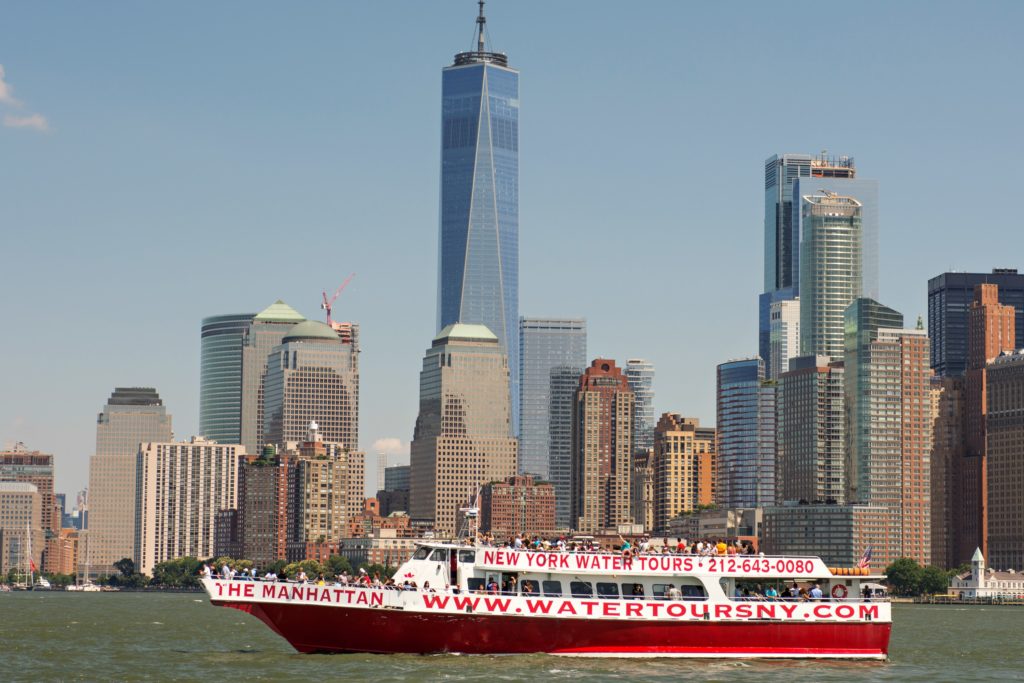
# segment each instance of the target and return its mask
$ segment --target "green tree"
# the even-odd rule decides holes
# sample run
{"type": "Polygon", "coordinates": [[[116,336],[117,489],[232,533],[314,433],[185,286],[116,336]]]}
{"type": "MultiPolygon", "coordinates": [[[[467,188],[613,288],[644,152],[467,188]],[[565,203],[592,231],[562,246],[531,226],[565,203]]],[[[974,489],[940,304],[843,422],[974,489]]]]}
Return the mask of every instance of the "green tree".
{"type": "Polygon", "coordinates": [[[68,574],[55,573],[47,576],[48,579],[53,587],[61,588],[74,583],[74,577],[68,574]]]}
{"type": "Polygon", "coordinates": [[[920,589],[922,577],[922,569],[915,559],[904,557],[896,560],[886,567],[885,573],[887,577],[887,582],[895,594],[905,596],[912,596],[920,594],[920,589]]]}
{"type": "Polygon", "coordinates": [[[114,567],[118,569],[123,577],[128,577],[135,574],[135,566],[134,561],[130,558],[124,558],[114,563],[114,567]]]}
{"type": "Polygon", "coordinates": [[[151,585],[171,587],[190,588],[199,586],[198,573],[202,563],[194,557],[185,557],[160,563],[154,566],[151,585]]]}
{"type": "Polygon", "coordinates": [[[309,579],[314,579],[324,572],[324,568],[317,560],[308,559],[300,562],[294,562],[289,564],[284,567],[283,572],[288,578],[294,578],[300,571],[304,571],[309,579]]]}
{"type": "Polygon", "coordinates": [[[277,560],[267,566],[266,571],[274,573],[280,575],[288,563],[286,560],[277,560]]]}
{"type": "Polygon", "coordinates": [[[328,574],[333,577],[341,574],[345,572],[352,574],[353,570],[351,563],[346,557],[335,555],[331,555],[325,567],[325,569],[328,574]]]}
{"type": "Polygon", "coordinates": [[[368,574],[372,577],[374,574],[379,572],[382,579],[392,577],[397,569],[397,567],[391,567],[380,564],[370,564],[365,562],[360,564],[360,568],[365,569],[368,574]]]}
{"type": "Polygon", "coordinates": [[[947,593],[949,586],[949,578],[946,572],[935,566],[930,565],[922,568],[920,574],[920,583],[919,585],[920,593],[930,595],[947,593]]]}

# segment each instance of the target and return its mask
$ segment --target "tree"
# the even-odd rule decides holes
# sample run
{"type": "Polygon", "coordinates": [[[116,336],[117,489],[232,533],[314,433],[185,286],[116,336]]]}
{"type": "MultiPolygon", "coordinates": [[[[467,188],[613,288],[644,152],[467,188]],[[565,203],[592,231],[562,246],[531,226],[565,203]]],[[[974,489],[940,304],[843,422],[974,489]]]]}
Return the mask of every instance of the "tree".
{"type": "Polygon", "coordinates": [[[391,567],[380,564],[371,564],[363,562],[359,567],[365,569],[368,575],[372,576],[376,573],[380,573],[382,579],[392,577],[397,570],[397,567],[391,567]]]}
{"type": "Polygon", "coordinates": [[[300,570],[305,572],[308,578],[314,579],[324,572],[324,568],[317,560],[308,559],[298,562],[293,562],[284,567],[283,574],[289,578],[293,578],[298,574],[300,570]]]}
{"type": "Polygon", "coordinates": [[[887,583],[897,595],[911,596],[920,594],[922,567],[912,558],[903,557],[896,560],[886,568],[887,583]]]}
{"type": "Polygon", "coordinates": [[[336,576],[346,572],[349,574],[353,574],[353,569],[349,560],[345,557],[336,555],[331,555],[325,567],[326,572],[331,576],[336,576]]]}
{"type": "Polygon", "coordinates": [[[118,569],[123,577],[129,577],[135,573],[135,568],[134,561],[130,558],[124,558],[114,563],[114,567],[118,569]]]}
{"type": "Polygon", "coordinates": [[[159,563],[153,567],[152,585],[172,587],[190,588],[199,586],[198,573],[202,563],[194,557],[185,557],[159,563]]]}
{"type": "Polygon", "coordinates": [[[941,593],[943,594],[948,592],[949,585],[949,578],[944,570],[937,567],[929,565],[922,568],[920,575],[920,593],[932,595],[941,593]]]}

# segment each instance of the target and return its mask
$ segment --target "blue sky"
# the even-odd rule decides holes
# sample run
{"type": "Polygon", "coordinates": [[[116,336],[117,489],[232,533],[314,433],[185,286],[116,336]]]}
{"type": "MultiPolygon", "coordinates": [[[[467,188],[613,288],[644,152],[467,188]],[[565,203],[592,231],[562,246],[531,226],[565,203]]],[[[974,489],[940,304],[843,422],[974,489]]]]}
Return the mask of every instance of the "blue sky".
{"type": "MultiPolygon", "coordinates": [[[[206,315],[259,310],[280,297],[311,318],[318,315],[319,293],[358,273],[337,304],[335,317],[362,324],[361,446],[412,436],[422,355],[435,331],[440,95],[440,70],[472,43],[476,5],[472,1],[395,2],[7,3],[0,27],[0,256],[3,262],[0,397],[0,443],[17,440],[57,455],[59,491],[83,488],[95,439],[95,418],[115,385],[155,386],[166,401],[179,438],[198,428],[199,324],[206,315]]],[[[926,313],[926,280],[942,271],[1024,266],[1018,198],[1022,182],[1024,95],[1021,86],[1023,2],[683,3],[492,1],[487,6],[492,43],[521,71],[520,170],[521,314],[587,317],[590,356],[645,357],[657,365],[655,407],[714,421],[714,367],[723,360],[756,354],[757,298],[762,282],[763,160],[777,151],[854,155],[861,176],[880,180],[882,301],[913,320],[926,313]]]]}

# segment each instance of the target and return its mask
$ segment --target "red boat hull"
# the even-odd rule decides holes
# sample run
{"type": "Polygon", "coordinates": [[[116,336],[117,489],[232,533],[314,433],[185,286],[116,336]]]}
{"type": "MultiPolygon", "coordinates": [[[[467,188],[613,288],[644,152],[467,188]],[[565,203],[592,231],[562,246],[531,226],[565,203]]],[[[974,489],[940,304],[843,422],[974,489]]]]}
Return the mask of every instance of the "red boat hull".
{"type": "Polygon", "coordinates": [[[403,610],[354,608],[263,602],[224,602],[214,600],[213,604],[236,608],[258,617],[302,653],[400,653],[423,654],[444,653],[489,654],[543,653],[588,656],[778,657],[809,658],[885,658],[888,650],[891,623],[781,622],[692,622],[574,619],[476,614],[436,614],[403,610]]]}

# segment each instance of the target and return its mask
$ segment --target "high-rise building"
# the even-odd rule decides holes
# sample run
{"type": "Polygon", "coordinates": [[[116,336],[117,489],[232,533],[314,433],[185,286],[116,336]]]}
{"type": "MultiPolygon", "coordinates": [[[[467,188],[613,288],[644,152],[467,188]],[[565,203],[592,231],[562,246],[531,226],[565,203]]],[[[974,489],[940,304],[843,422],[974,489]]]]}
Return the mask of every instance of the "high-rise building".
{"type": "Polygon", "coordinates": [[[770,310],[769,353],[766,359],[766,374],[768,379],[776,379],[782,374],[788,371],[790,359],[799,356],[800,330],[800,305],[799,298],[775,301],[770,304],[770,310]]]}
{"type": "Polygon", "coordinates": [[[580,378],[575,397],[573,420],[572,515],[573,526],[578,532],[587,533],[616,529],[619,525],[632,523],[630,478],[632,465],[634,397],[626,376],[613,360],[598,358],[593,361],[580,378]]]}
{"type": "Polygon", "coordinates": [[[630,483],[630,508],[634,524],[642,526],[645,532],[650,532],[655,529],[654,490],[654,447],[644,450],[633,450],[632,457],[630,483]]]}
{"type": "Polygon", "coordinates": [[[475,502],[481,485],[516,475],[517,440],[509,435],[510,409],[508,387],[509,368],[507,358],[496,336],[484,326],[459,323],[447,326],[436,336],[424,357],[420,380],[420,407],[411,447],[410,468],[410,516],[415,520],[433,525],[440,532],[454,535],[461,525],[458,510],[475,502]]]}
{"type": "Polygon", "coordinates": [[[568,452],[571,447],[568,434],[552,432],[551,425],[553,400],[572,402],[571,394],[552,392],[552,387],[561,371],[570,371],[577,379],[586,364],[586,321],[581,319],[535,318],[521,317],[519,323],[520,369],[519,396],[519,472],[533,475],[543,480],[554,481],[555,476],[569,475],[568,452]],[[566,460],[553,465],[553,454],[566,460]],[[559,437],[566,439],[564,444],[553,443],[559,437]]]}
{"type": "Polygon", "coordinates": [[[790,359],[788,371],[780,375],[778,382],[777,401],[778,436],[776,497],[779,504],[789,501],[813,503],[843,504],[845,499],[844,454],[844,366],[840,363],[831,363],[827,357],[806,356],[790,359]]]}
{"type": "Polygon", "coordinates": [[[1013,350],[1016,336],[1014,307],[999,303],[998,284],[984,283],[975,285],[974,298],[968,313],[966,369],[964,375],[964,395],[963,456],[954,462],[955,477],[959,487],[957,498],[963,509],[956,514],[957,523],[954,527],[954,558],[956,566],[966,561],[973,555],[973,549],[980,548],[983,555],[989,556],[988,541],[988,486],[992,480],[987,471],[987,398],[988,364],[1003,352],[1013,350]]]}
{"type": "Polygon", "coordinates": [[[654,392],[653,388],[655,369],[652,363],[643,359],[629,359],[624,370],[630,387],[635,396],[633,426],[634,452],[645,452],[654,446],[654,431],[656,424],[654,413],[654,392]]]}
{"type": "Polygon", "coordinates": [[[863,276],[861,202],[851,197],[830,193],[805,195],[801,197],[800,212],[801,216],[800,299],[800,355],[824,355],[836,360],[842,359],[844,350],[843,314],[852,301],[863,295],[863,276]]]}
{"type": "Polygon", "coordinates": [[[987,401],[986,434],[988,533],[989,561],[993,566],[1018,570],[1024,567],[1024,489],[1020,486],[1024,477],[1024,349],[1018,351],[1001,354],[987,366],[987,401]]]}
{"type": "Polygon", "coordinates": [[[409,490],[410,465],[399,465],[385,468],[384,483],[384,490],[389,491],[409,490]]]}
{"type": "Polygon", "coordinates": [[[497,539],[501,540],[517,535],[528,537],[538,534],[546,536],[555,531],[555,493],[551,483],[537,482],[530,475],[518,475],[499,482],[488,483],[482,487],[480,501],[480,531],[491,533],[497,539]]]}
{"type": "Polygon", "coordinates": [[[511,414],[510,433],[518,427],[519,346],[518,341],[518,153],[519,73],[509,67],[506,54],[485,51],[485,21],[481,4],[476,50],[455,55],[454,63],[442,71],[442,144],[439,253],[438,330],[455,323],[482,324],[496,335],[508,359],[511,414]]]}
{"type": "Polygon", "coordinates": [[[169,442],[173,440],[172,421],[155,388],[115,388],[97,420],[96,450],[90,461],[89,486],[88,551],[91,573],[108,574],[115,571],[113,564],[123,558],[135,558],[136,522],[136,457],[142,442],[169,442]]]}
{"type": "Polygon", "coordinates": [[[717,451],[716,502],[720,507],[741,508],[758,507],[773,504],[775,497],[776,418],[775,413],[776,383],[765,379],[765,363],[759,358],[748,358],[721,363],[717,368],[717,451]]]}
{"type": "Polygon", "coordinates": [[[848,462],[848,499],[853,502],[886,507],[890,510],[888,535],[894,541],[898,554],[890,558],[911,557],[924,564],[931,564],[931,463],[934,411],[932,407],[932,372],[928,364],[929,339],[923,329],[910,330],[881,326],[901,321],[902,315],[869,299],[858,299],[846,311],[846,386],[848,462]]]}
{"type": "Polygon", "coordinates": [[[549,428],[550,479],[555,489],[556,501],[556,524],[559,529],[567,529],[573,527],[572,508],[573,491],[572,474],[574,456],[573,445],[573,422],[575,411],[575,397],[583,369],[574,367],[560,366],[551,370],[549,414],[549,428]]]}
{"type": "Polygon", "coordinates": [[[266,374],[263,383],[263,441],[282,447],[289,442],[298,442],[305,438],[309,423],[317,422],[324,441],[342,444],[345,448],[354,451],[358,449],[358,422],[359,408],[358,327],[352,326],[353,334],[343,336],[324,323],[310,320],[294,325],[271,352],[266,364],[266,374]]]}
{"type": "MultiPolygon", "coordinates": [[[[872,447],[893,449],[890,458],[895,458],[898,451],[898,443],[872,443],[872,416],[882,414],[879,406],[872,406],[871,401],[899,399],[897,393],[886,398],[882,390],[871,387],[872,377],[871,358],[864,355],[870,352],[880,329],[903,329],[904,320],[902,314],[869,298],[858,298],[849,305],[844,313],[845,398],[846,422],[843,434],[845,442],[842,446],[845,454],[845,499],[852,503],[867,503],[871,498],[871,460],[867,455],[872,447]]],[[[893,352],[887,346],[885,353],[893,352]]],[[[899,425],[889,424],[895,429],[899,425]]]]}
{"type": "Polygon", "coordinates": [[[34,562],[37,573],[42,566],[42,559],[44,544],[44,530],[42,526],[42,499],[36,486],[32,483],[19,481],[0,481],[0,573],[6,578],[7,571],[14,569],[20,572],[28,572],[34,562]]]}
{"type": "Polygon", "coordinates": [[[264,567],[278,560],[284,560],[287,556],[289,494],[294,485],[294,457],[288,452],[278,453],[273,446],[265,446],[261,455],[246,455],[240,463],[238,493],[238,535],[241,548],[241,556],[253,562],[259,567],[264,567]]]}
{"type": "Polygon", "coordinates": [[[60,530],[62,522],[61,510],[57,502],[57,496],[54,492],[54,472],[53,455],[27,449],[24,443],[17,442],[12,449],[0,451],[0,481],[23,482],[35,485],[40,496],[41,506],[41,528],[54,534],[60,530]]]}
{"type": "Polygon", "coordinates": [[[270,352],[295,325],[306,319],[283,301],[278,301],[257,314],[235,314],[209,317],[203,320],[201,334],[200,433],[207,438],[223,443],[242,443],[251,454],[257,452],[263,444],[262,385],[270,352]]]}
{"type": "Polygon", "coordinates": [[[653,483],[652,507],[653,529],[654,533],[668,533],[670,520],[683,513],[697,510],[699,506],[713,505],[716,471],[715,453],[716,435],[714,428],[701,428],[697,418],[686,418],[674,413],[664,413],[656,424],[651,466],[653,483]]]}
{"type": "Polygon", "coordinates": [[[1019,274],[1016,269],[1000,268],[988,273],[965,273],[947,272],[930,279],[928,283],[928,330],[931,341],[931,364],[937,376],[949,376],[962,375],[967,368],[968,348],[968,322],[971,305],[975,298],[974,287],[979,284],[989,284],[998,286],[998,303],[1015,308],[1015,339],[1011,347],[1024,348],[1024,274],[1019,274]]]}
{"type": "Polygon", "coordinates": [[[157,563],[188,556],[204,559],[214,555],[214,539],[217,514],[223,510],[237,509],[239,464],[245,453],[244,447],[237,444],[221,444],[194,436],[190,442],[150,442],[140,444],[137,456],[137,484],[135,488],[135,566],[140,573],[150,574],[157,563]]]}
{"type": "Polygon", "coordinates": [[[790,556],[817,556],[829,566],[846,567],[857,566],[867,548],[871,548],[870,568],[881,571],[894,559],[899,557],[899,545],[889,533],[890,509],[884,506],[856,505],[794,504],[765,507],[763,519],[761,550],[769,555],[790,556]]]}
{"type": "Polygon", "coordinates": [[[964,392],[962,377],[947,376],[932,378],[932,409],[934,418],[931,460],[931,500],[932,564],[944,568],[952,568],[956,566],[954,559],[954,529],[961,525],[954,517],[963,509],[958,500],[958,483],[956,479],[956,461],[963,456],[964,392]]]}

